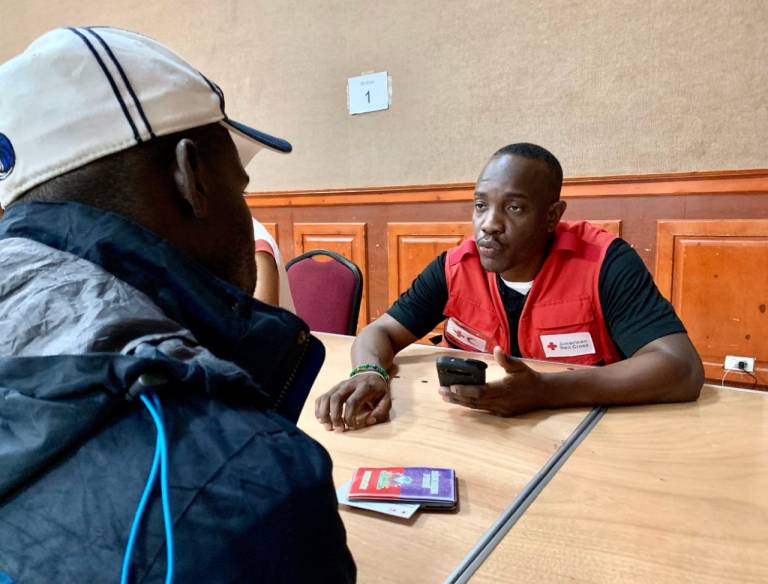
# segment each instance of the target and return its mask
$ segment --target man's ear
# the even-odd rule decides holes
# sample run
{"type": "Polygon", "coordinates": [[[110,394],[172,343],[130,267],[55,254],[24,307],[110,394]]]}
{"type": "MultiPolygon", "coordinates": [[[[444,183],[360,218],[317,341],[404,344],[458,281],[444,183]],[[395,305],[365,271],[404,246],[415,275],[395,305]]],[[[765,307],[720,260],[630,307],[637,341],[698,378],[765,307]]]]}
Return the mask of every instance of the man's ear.
{"type": "Polygon", "coordinates": [[[548,232],[554,232],[557,224],[560,220],[565,211],[567,206],[566,202],[561,199],[550,205],[547,212],[547,226],[548,232]]]}
{"type": "Polygon", "coordinates": [[[202,170],[198,155],[198,149],[194,141],[188,138],[183,138],[176,144],[173,176],[177,191],[183,200],[190,208],[196,218],[201,219],[208,216],[208,198],[202,174],[202,170]]]}

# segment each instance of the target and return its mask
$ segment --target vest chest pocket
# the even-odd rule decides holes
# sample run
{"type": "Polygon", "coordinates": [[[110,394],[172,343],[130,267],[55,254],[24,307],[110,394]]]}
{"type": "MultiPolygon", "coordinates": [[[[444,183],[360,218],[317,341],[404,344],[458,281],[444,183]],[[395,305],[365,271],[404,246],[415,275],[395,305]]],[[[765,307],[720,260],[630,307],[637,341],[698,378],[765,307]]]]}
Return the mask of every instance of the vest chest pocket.
{"type": "Polygon", "coordinates": [[[546,358],[558,359],[579,357],[591,355],[596,356],[595,342],[593,336],[595,332],[596,317],[591,302],[587,297],[554,303],[533,305],[531,315],[532,331],[537,337],[546,358]]]}
{"type": "Polygon", "coordinates": [[[533,305],[531,313],[531,321],[534,328],[540,330],[563,330],[563,332],[576,332],[580,330],[589,330],[596,319],[590,298],[579,298],[552,303],[541,303],[533,305]]]}

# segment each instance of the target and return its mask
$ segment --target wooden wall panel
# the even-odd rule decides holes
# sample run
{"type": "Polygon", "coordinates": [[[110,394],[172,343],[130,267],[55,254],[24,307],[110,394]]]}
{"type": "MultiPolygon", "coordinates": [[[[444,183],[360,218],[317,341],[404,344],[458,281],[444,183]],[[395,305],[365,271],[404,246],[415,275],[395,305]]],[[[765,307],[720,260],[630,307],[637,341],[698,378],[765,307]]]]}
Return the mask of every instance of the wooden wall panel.
{"type": "Polygon", "coordinates": [[[273,222],[266,223],[261,223],[270,234],[279,247],[279,236],[278,232],[277,223],[273,222]]]}
{"type": "Polygon", "coordinates": [[[358,330],[368,323],[368,275],[366,245],[366,223],[294,223],[293,228],[295,256],[314,249],[325,249],[337,252],[355,263],[361,270],[363,277],[363,293],[358,324],[358,330]]]}
{"type": "Polygon", "coordinates": [[[434,222],[436,223],[391,223],[387,224],[388,288],[388,299],[390,304],[396,300],[402,292],[406,290],[419,273],[436,257],[444,251],[459,244],[465,238],[472,235],[472,222],[446,223],[434,222]]]}
{"type": "MultiPolygon", "coordinates": [[[[473,185],[469,182],[438,185],[403,185],[399,186],[267,193],[245,196],[253,215],[263,222],[274,222],[281,236],[280,249],[286,261],[301,251],[301,245],[350,246],[348,232],[343,232],[347,239],[317,240],[334,234],[328,231],[309,233],[311,241],[300,239],[294,251],[294,224],[365,224],[363,251],[355,253],[365,256],[367,317],[373,320],[386,311],[396,290],[406,288],[412,279],[448,242],[440,239],[446,236],[452,243],[455,233],[432,234],[434,242],[430,243],[420,238],[424,233],[411,234],[414,240],[403,244],[411,256],[405,263],[394,259],[390,237],[390,225],[418,220],[422,224],[468,224],[472,216],[473,185]]],[[[608,177],[567,178],[561,193],[568,204],[564,220],[586,219],[611,231],[618,233],[633,246],[653,274],[657,268],[657,221],[768,219],[768,169],[608,177]]],[[[719,382],[722,371],[708,366],[708,377],[719,382]]],[[[714,317],[705,310],[694,317],[710,324],[714,317]]],[[[686,289],[682,310],[687,311],[692,292],[686,289]]],[[[689,286],[696,280],[685,277],[689,286]]],[[[671,263],[671,257],[658,264],[671,263]]]]}
{"type": "MultiPolygon", "coordinates": [[[[686,327],[704,362],[708,379],[722,378],[722,367],[725,355],[736,355],[756,358],[756,374],[761,385],[768,384],[768,220],[690,221],[660,221],[658,227],[656,278],[661,291],[671,301],[686,327]]],[[[727,374],[730,380],[752,384],[752,380],[748,375],[735,372],[727,374]]]]}
{"type": "MultiPolygon", "coordinates": [[[[395,301],[401,293],[408,289],[412,282],[424,268],[441,253],[457,245],[464,239],[472,235],[472,222],[444,223],[436,222],[434,223],[388,223],[387,228],[387,236],[388,300],[389,304],[395,301]]],[[[419,341],[425,344],[431,344],[428,339],[442,333],[443,324],[441,324],[419,341]]]]}
{"type": "MultiPolygon", "coordinates": [[[[568,177],[564,179],[561,195],[563,199],[633,197],[637,196],[650,197],[675,195],[694,196],[713,194],[748,194],[768,192],[768,169],[739,170],[588,177],[568,177]]],[[[280,207],[422,203],[454,201],[472,201],[475,183],[459,183],[330,189],[261,192],[245,195],[249,206],[261,208],[280,207]]]]}
{"type": "Polygon", "coordinates": [[[622,220],[589,220],[590,223],[595,226],[616,235],[620,237],[622,234],[622,220]]]}

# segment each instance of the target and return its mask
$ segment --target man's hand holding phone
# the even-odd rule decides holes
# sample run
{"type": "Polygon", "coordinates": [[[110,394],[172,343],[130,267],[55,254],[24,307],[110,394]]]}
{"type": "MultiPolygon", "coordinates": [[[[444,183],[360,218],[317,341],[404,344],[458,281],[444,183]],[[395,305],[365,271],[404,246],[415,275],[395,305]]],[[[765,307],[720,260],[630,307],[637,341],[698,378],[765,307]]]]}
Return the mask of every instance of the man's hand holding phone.
{"type": "Polygon", "coordinates": [[[478,367],[469,362],[486,364],[475,360],[454,359],[455,362],[462,361],[461,368],[454,362],[453,367],[454,372],[463,371],[461,375],[441,376],[441,367],[438,363],[438,377],[440,381],[440,393],[444,401],[474,409],[483,410],[496,415],[507,416],[522,414],[546,406],[543,401],[546,396],[541,391],[541,376],[529,367],[521,360],[507,355],[498,345],[493,352],[495,360],[508,373],[502,379],[485,384],[485,369],[482,367],[482,377],[472,377],[471,370],[478,367]],[[454,381],[461,381],[461,383],[451,383],[454,381]]]}
{"type": "Polygon", "coordinates": [[[452,385],[485,385],[485,371],[488,365],[480,360],[458,358],[445,356],[437,357],[436,364],[440,386],[448,387],[452,385]]]}

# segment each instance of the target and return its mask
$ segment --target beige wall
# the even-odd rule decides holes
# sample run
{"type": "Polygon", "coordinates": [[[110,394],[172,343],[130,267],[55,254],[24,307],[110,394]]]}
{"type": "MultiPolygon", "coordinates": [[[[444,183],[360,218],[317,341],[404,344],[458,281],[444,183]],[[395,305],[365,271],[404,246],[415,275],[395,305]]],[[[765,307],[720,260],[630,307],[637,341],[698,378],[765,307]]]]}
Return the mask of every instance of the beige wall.
{"type": "Polygon", "coordinates": [[[547,146],[561,158],[567,176],[754,168],[768,167],[768,3],[764,0],[675,1],[563,0],[542,1],[471,0],[259,0],[158,0],[151,2],[92,0],[0,0],[0,61],[10,58],[43,31],[61,25],[110,24],[139,30],[174,47],[225,89],[230,115],[289,138],[296,147],[292,156],[260,155],[249,168],[252,190],[432,183],[473,180],[489,153],[508,142],[528,140],[547,146]],[[346,77],[384,69],[394,78],[391,110],[353,117],[346,113],[346,77]]]}

